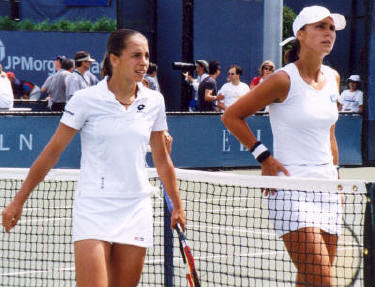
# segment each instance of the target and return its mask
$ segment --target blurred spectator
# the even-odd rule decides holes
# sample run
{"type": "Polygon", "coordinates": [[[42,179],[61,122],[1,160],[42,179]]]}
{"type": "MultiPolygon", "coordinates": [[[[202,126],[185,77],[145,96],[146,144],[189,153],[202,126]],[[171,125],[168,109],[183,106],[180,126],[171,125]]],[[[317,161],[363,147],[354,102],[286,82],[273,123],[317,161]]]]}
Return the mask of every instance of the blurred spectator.
{"type": "Polygon", "coordinates": [[[185,78],[185,81],[191,85],[193,89],[193,97],[189,104],[189,111],[197,111],[198,109],[198,88],[200,83],[207,77],[208,77],[208,68],[209,66],[206,60],[196,60],[195,65],[196,63],[196,68],[197,78],[192,78],[194,77],[188,73],[190,72],[184,72],[183,74],[185,78]]]}
{"type": "Polygon", "coordinates": [[[66,101],[66,87],[68,78],[72,73],[74,66],[74,62],[70,59],[66,58],[62,60],[61,68],[51,79],[51,80],[46,87],[46,89],[49,95],[48,99],[50,108],[53,111],[63,111],[65,107],[66,101]]]}
{"type": "Polygon", "coordinates": [[[217,61],[210,61],[209,66],[209,76],[204,79],[199,85],[198,90],[198,107],[199,111],[217,111],[216,102],[223,99],[223,95],[217,96],[217,89],[216,78],[220,75],[221,69],[220,63],[217,61]]]}
{"type": "Polygon", "coordinates": [[[359,88],[359,87],[361,80],[359,75],[351,75],[348,79],[348,83],[349,89],[344,90],[341,94],[338,99],[338,105],[339,111],[350,112],[362,113],[363,111],[363,93],[359,88]]]}
{"type": "Polygon", "coordinates": [[[92,80],[91,80],[88,72],[90,68],[92,62],[95,62],[95,59],[91,58],[90,54],[85,51],[80,51],[75,54],[74,62],[75,60],[75,69],[73,73],[66,79],[66,101],[67,103],[76,91],[92,86],[92,80]]]}
{"type": "Polygon", "coordinates": [[[22,85],[21,81],[17,78],[16,78],[14,73],[9,71],[7,72],[6,73],[8,78],[11,83],[12,91],[13,91],[14,99],[21,99],[22,97],[22,85]]]}
{"type": "Polygon", "coordinates": [[[3,71],[3,67],[1,63],[0,66],[0,76],[5,77],[3,76],[7,76],[7,74],[3,71]]]}
{"type": "Polygon", "coordinates": [[[250,89],[253,89],[271,74],[274,72],[275,68],[275,64],[270,60],[265,60],[261,65],[259,69],[259,76],[253,78],[250,84],[250,89]]]}
{"type": "Polygon", "coordinates": [[[22,81],[22,99],[25,100],[39,100],[41,95],[41,91],[40,87],[30,82],[26,81],[22,81]]]}
{"type": "Polygon", "coordinates": [[[99,81],[99,79],[89,70],[87,71],[85,72],[87,73],[85,73],[88,78],[89,78],[90,86],[96,85],[99,81]]]}
{"type": "Polygon", "coordinates": [[[228,69],[228,78],[229,82],[224,84],[219,91],[217,95],[221,95],[224,97],[224,101],[219,101],[218,104],[219,109],[223,111],[232,104],[245,94],[250,90],[247,84],[240,81],[240,77],[242,74],[242,68],[238,65],[231,65],[228,69]]]}
{"type": "Polygon", "coordinates": [[[48,76],[46,80],[43,84],[41,90],[42,94],[43,93],[47,92],[47,86],[48,88],[51,84],[50,81],[51,81],[53,76],[61,69],[62,61],[67,58],[66,57],[61,55],[57,55],[55,59],[54,60],[54,64],[55,72],[49,76],[48,76]]]}
{"type": "Polygon", "coordinates": [[[8,75],[0,75],[0,110],[6,110],[12,108],[13,108],[13,103],[14,99],[11,82],[7,76],[8,75]]]}
{"type": "Polygon", "coordinates": [[[154,63],[150,62],[149,65],[149,69],[148,67],[147,73],[144,78],[148,83],[148,87],[153,90],[160,92],[160,87],[158,81],[157,74],[157,70],[158,66],[154,63]]]}

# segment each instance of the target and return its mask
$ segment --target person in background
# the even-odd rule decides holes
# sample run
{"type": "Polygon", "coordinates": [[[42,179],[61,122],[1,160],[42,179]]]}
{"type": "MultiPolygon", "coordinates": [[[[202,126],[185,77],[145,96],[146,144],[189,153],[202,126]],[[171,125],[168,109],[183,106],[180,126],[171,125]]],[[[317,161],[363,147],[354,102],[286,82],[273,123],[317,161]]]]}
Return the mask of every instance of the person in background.
{"type": "Polygon", "coordinates": [[[73,73],[66,79],[66,102],[68,102],[75,92],[82,89],[92,86],[92,79],[88,76],[88,72],[92,63],[95,62],[95,59],[91,58],[90,54],[85,51],[80,51],[75,54],[74,62],[75,60],[75,69],[73,73]]]}
{"type": "Polygon", "coordinates": [[[145,74],[144,80],[148,82],[148,87],[153,90],[160,92],[160,87],[158,82],[157,73],[158,66],[154,63],[150,62],[148,70],[146,76],[145,74]]]}
{"type": "Polygon", "coordinates": [[[221,64],[217,61],[210,61],[209,66],[209,76],[204,79],[199,85],[198,90],[198,107],[199,111],[217,111],[217,101],[223,100],[223,95],[217,95],[217,87],[216,78],[220,75],[221,69],[221,64]]]}
{"type": "Polygon", "coordinates": [[[344,90],[341,94],[338,99],[338,105],[339,111],[348,112],[362,113],[363,111],[363,93],[359,88],[361,80],[359,75],[351,75],[348,79],[348,83],[349,89],[344,90]]]}
{"type": "Polygon", "coordinates": [[[184,72],[183,75],[185,77],[185,81],[191,85],[193,89],[193,97],[189,104],[189,111],[197,111],[198,109],[198,89],[199,85],[204,79],[208,77],[208,68],[209,64],[204,60],[195,60],[197,78],[192,78],[194,77],[188,73],[190,72],[184,72]]]}
{"type": "Polygon", "coordinates": [[[21,81],[17,78],[16,77],[14,73],[10,71],[9,70],[6,74],[8,78],[11,83],[13,93],[14,97],[14,99],[21,99],[23,94],[22,91],[22,85],[21,81]]]}
{"type": "Polygon", "coordinates": [[[47,78],[40,89],[43,96],[41,97],[45,98],[47,95],[44,94],[47,92],[47,87],[50,86],[51,83],[49,82],[51,81],[53,76],[61,69],[62,62],[66,57],[62,55],[57,55],[54,59],[54,69],[55,69],[54,73],[53,73],[47,77],[47,78]]]}
{"type": "Polygon", "coordinates": [[[66,89],[68,78],[72,73],[74,66],[73,59],[66,58],[62,60],[61,69],[56,73],[54,75],[51,80],[45,87],[48,94],[48,98],[49,104],[51,111],[63,111],[66,103],[66,89]]]}
{"type": "Polygon", "coordinates": [[[41,95],[41,91],[39,87],[31,82],[27,81],[22,81],[22,99],[25,100],[39,100],[41,95]]]}
{"type": "Polygon", "coordinates": [[[231,65],[228,69],[228,76],[229,82],[224,84],[219,91],[218,94],[223,96],[224,100],[218,102],[218,106],[220,110],[224,111],[231,105],[241,97],[249,91],[249,86],[246,84],[240,81],[240,77],[242,74],[242,68],[238,65],[231,65]]]}
{"type": "Polygon", "coordinates": [[[6,72],[3,71],[3,67],[1,63],[0,66],[0,76],[7,76],[6,72]]]}
{"type": "MultiPolygon", "coordinates": [[[[336,71],[323,64],[323,58],[331,52],[336,38],[336,30],[344,29],[346,23],[345,16],[338,14],[331,14],[329,10],[320,6],[311,6],[305,8],[298,14],[293,23],[294,36],[285,40],[281,44],[294,40],[292,53],[289,53],[288,64],[272,75],[260,85],[242,97],[225,111],[222,118],[224,124],[250,151],[261,165],[262,175],[316,178],[337,180],[338,173],[335,165],[339,164],[337,143],[335,136],[335,124],[338,118],[337,99],[339,92],[340,75],[336,71]],[[269,114],[273,137],[274,157],[268,150],[255,136],[244,119],[269,104],[269,114]]],[[[274,224],[277,235],[282,238],[289,254],[297,270],[296,287],[309,286],[333,286],[333,264],[336,256],[338,239],[341,231],[342,211],[343,205],[341,193],[322,193],[318,190],[311,192],[278,190],[265,192],[268,197],[269,217],[274,224]]]]}
{"type": "Polygon", "coordinates": [[[57,162],[60,155],[77,133],[81,131],[82,153],[80,178],[75,195],[72,226],[77,284],[80,287],[137,286],[143,269],[147,248],[152,246],[153,242],[152,202],[150,196],[153,190],[148,180],[145,157],[147,143],[151,145],[153,161],[160,179],[173,203],[174,208],[171,215],[171,228],[175,227],[178,222],[184,230],[186,221],[173,164],[167,150],[164,133],[167,128],[164,99],[158,92],[146,88],[140,83],[147,71],[149,60],[149,52],[147,38],[139,32],[128,29],[121,29],[111,33],[108,40],[103,65],[104,79],[95,86],[77,91],[67,104],[59,125],[54,135],[32,166],[27,177],[11,203],[2,212],[2,224],[7,233],[18,223],[24,204],[34,188],[57,162]]]}
{"type": "Polygon", "coordinates": [[[250,89],[252,89],[254,88],[267,78],[270,75],[275,71],[275,64],[270,60],[265,60],[261,65],[259,69],[259,76],[254,77],[251,82],[250,85],[250,89]]]}
{"type": "Polygon", "coordinates": [[[11,108],[13,108],[14,97],[12,89],[11,81],[9,79],[7,74],[1,74],[0,77],[0,111],[3,110],[7,110],[11,108]]]}

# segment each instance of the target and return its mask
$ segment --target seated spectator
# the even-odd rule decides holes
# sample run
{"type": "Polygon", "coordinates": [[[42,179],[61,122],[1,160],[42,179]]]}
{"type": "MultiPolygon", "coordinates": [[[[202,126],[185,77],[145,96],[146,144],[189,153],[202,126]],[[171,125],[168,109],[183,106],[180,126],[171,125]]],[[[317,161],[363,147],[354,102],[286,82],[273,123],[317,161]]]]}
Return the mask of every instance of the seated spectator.
{"type": "Polygon", "coordinates": [[[158,81],[157,74],[157,70],[158,66],[155,64],[151,62],[150,61],[149,66],[147,73],[144,78],[148,83],[148,87],[153,90],[160,92],[160,87],[158,81]]]}
{"type": "Polygon", "coordinates": [[[217,102],[225,98],[221,95],[217,95],[217,88],[216,79],[220,74],[221,70],[221,66],[219,62],[215,61],[210,61],[209,66],[209,76],[204,79],[199,85],[198,90],[198,107],[199,111],[217,111],[217,102]]]}
{"type": "Polygon", "coordinates": [[[338,107],[339,111],[351,112],[362,113],[363,111],[363,93],[359,88],[359,87],[361,80],[359,75],[351,75],[348,79],[348,83],[349,89],[344,90],[341,94],[338,99],[338,107]]]}
{"type": "Polygon", "coordinates": [[[271,74],[274,72],[275,68],[275,64],[270,60],[265,60],[261,65],[259,69],[259,76],[253,78],[250,84],[250,89],[253,89],[271,74]]]}
{"type": "Polygon", "coordinates": [[[16,78],[14,73],[9,71],[10,72],[6,72],[7,75],[9,80],[11,83],[13,93],[14,97],[14,99],[21,99],[22,97],[22,85],[21,81],[17,78],[16,78]]]}
{"type": "Polygon", "coordinates": [[[27,81],[22,81],[22,99],[25,100],[39,100],[41,95],[41,91],[39,87],[39,86],[27,81]]]}
{"type": "Polygon", "coordinates": [[[7,76],[8,75],[0,75],[0,110],[9,110],[7,109],[13,108],[14,97],[13,95],[12,86],[10,81],[7,76]]]}
{"type": "Polygon", "coordinates": [[[224,100],[218,102],[218,107],[223,111],[232,104],[245,94],[250,90],[248,85],[240,81],[240,77],[242,74],[242,68],[237,65],[231,65],[228,69],[228,82],[224,84],[220,90],[219,89],[218,95],[223,95],[224,100]]]}

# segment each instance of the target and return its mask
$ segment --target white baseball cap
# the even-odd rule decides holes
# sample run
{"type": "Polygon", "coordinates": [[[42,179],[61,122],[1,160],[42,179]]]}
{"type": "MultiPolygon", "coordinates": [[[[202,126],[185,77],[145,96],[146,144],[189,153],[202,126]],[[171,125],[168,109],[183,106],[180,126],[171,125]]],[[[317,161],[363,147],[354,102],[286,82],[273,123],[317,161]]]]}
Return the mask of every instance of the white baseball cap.
{"type": "Polygon", "coordinates": [[[351,75],[348,79],[348,81],[358,82],[362,81],[360,79],[360,76],[358,75],[351,75]]]}
{"type": "Polygon", "coordinates": [[[293,30],[294,36],[286,39],[279,44],[283,46],[287,43],[295,39],[298,31],[303,27],[308,24],[312,24],[320,21],[328,17],[330,17],[334,20],[335,30],[340,30],[344,29],[346,25],[346,21],[344,16],[340,14],[335,13],[331,13],[327,8],[320,6],[310,6],[302,9],[295,19],[293,23],[293,30]]]}

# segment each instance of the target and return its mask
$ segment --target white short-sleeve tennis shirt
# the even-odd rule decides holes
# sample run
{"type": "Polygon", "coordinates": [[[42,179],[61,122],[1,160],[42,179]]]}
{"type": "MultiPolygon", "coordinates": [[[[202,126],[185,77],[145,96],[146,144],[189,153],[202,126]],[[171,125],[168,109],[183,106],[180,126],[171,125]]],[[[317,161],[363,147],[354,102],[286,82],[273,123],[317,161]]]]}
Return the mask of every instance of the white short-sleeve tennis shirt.
{"type": "Polygon", "coordinates": [[[107,77],[95,86],[76,92],[67,105],[60,122],[81,132],[81,170],[77,190],[77,196],[98,197],[121,197],[130,198],[148,196],[152,190],[147,177],[145,157],[151,132],[167,130],[164,99],[160,93],[151,90],[138,83],[137,98],[127,110],[115,99],[114,94],[107,87],[107,77]]]}

